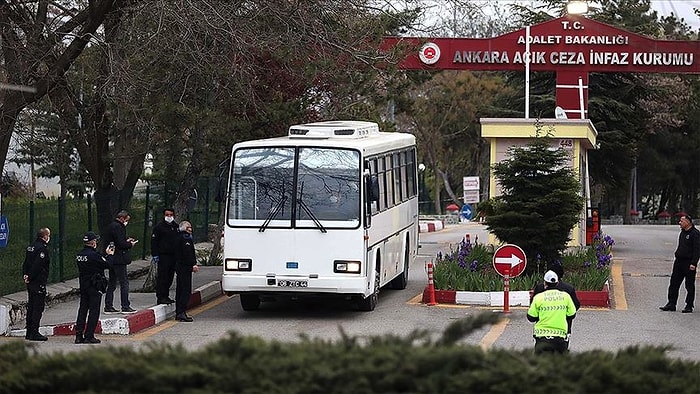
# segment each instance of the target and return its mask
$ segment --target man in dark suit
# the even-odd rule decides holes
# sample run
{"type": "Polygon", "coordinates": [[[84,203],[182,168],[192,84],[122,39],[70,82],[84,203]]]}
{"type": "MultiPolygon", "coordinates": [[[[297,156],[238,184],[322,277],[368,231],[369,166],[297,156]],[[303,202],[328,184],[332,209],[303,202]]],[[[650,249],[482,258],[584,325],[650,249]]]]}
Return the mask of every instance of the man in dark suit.
{"type": "Polygon", "coordinates": [[[121,308],[121,312],[126,314],[135,313],[135,309],[131,308],[129,298],[129,283],[127,273],[127,265],[131,263],[130,250],[138,241],[132,238],[127,238],[126,227],[130,218],[130,214],[124,210],[118,212],[114,221],[108,225],[102,238],[105,248],[113,243],[115,250],[113,258],[113,267],[109,271],[109,283],[106,292],[104,314],[109,314],[120,313],[113,307],[114,295],[116,288],[116,283],[119,282],[120,290],[121,308]]]}

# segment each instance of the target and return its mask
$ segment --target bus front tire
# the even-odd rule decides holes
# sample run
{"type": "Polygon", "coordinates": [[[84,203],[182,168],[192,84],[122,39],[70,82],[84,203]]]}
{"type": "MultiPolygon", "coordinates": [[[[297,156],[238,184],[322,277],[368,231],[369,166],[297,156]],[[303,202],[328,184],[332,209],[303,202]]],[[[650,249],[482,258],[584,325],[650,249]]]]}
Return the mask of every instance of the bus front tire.
{"type": "Polygon", "coordinates": [[[379,272],[375,272],[375,277],[374,290],[372,294],[365,298],[360,298],[358,301],[358,309],[361,311],[373,311],[378,303],[378,297],[380,281],[380,276],[379,272]]]}
{"type": "Polygon", "coordinates": [[[258,310],[260,304],[260,300],[259,296],[251,294],[240,294],[240,301],[243,311],[253,311],[258,310]]]}

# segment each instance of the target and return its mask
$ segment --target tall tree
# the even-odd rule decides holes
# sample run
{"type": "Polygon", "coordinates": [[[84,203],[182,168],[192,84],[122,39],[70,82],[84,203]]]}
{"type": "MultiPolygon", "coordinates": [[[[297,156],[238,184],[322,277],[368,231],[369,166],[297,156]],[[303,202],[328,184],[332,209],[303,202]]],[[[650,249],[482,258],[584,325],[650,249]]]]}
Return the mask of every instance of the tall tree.
{"type": "Polygon", "coordinates": [[[479,119],[490,112],[493,101],[499,96],[509,91],[502,79],[493,73],[486,72],[476,73],[464,71],[462,72],[443,72],[435,74],[431,79],[415,89],[412,93],[412,106],[406,109],[406,114],[399,117],[401,128],[415,134],[420,149],[419,155],[431,170],[433,183],[432,189],[436,212],[442,212],[441,196],[443,189],[447,192],[449,199],[456,204],[460,202],[462,179],[470,175],[488,176],[487,144],[480,136],[479,119]]]}
{"type": "Polygon", "coordinates": [[[66,72],[95,35],[102,24],[107,14],[123,5],[125,1],[115,0],[93,0],[88,2],[62,1],[33,1],[5,0],[0,3],[0,53],[1,59],[0,73],[8,85],[5,89],[0,90],[0,163],[5,163],[11,138],[18,115],[30,104],[39,101],[60,82],[66,72]]]}

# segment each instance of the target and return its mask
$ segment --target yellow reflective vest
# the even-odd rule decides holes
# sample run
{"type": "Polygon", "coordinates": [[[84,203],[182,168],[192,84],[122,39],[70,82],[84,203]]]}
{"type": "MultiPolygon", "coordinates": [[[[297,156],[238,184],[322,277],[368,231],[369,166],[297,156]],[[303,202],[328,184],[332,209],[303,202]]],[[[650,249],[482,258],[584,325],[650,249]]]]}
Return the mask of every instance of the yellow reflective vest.
{"type": "Polygon", "coordinates": [[[528,315],[533,318],[537,319],[534,326],[533,337],[559,337],[566,338],[568,329],[567,317],[573,317],[576,313],[576,308],[570,295],[566,292],[555,289],[548,289],[534,296],[528,311],[528,315]]]}

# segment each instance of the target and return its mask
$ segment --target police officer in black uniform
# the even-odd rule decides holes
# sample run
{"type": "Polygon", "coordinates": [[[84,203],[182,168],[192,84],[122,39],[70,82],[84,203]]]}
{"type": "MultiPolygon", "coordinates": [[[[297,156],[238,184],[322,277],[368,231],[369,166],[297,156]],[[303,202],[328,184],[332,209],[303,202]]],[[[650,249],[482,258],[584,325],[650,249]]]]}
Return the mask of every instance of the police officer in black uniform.
{"type": "Polygon", "coordinates": [[[682,313],[693,313],[695,294],[695,281],[698,265],[700,258],[700,232],[694,225],[691,215],[682,215],[679,220],[679,225],[681,229],[679,236],[677,248],[674,255],[675,259],[668,289],[668,300],[667,304],[659,308],[664,311],[675,311],[679,295],[680,286],[685,280],[685,287],[687,292],[685,300],[686,305],[682,313]]]}
{"type": "Polygon", "coordinates": [[[77,254],[76,259],[79,273],[80,295],[80,302],[75,327],[76,333],[75,344],[96,344],[102,342],[95,337],[95,330],[99,319],[102,294],[106,291],[107,281],[103,271],[110,268],[112,259],[115,249],[113,245],[107,247],[104,256],[97,252],[97,242],[100,237],[93,232],[87,232],[83,238],[84,248],[77,254]]]}
{"type": "Polygon", "coordinates": [[[151,254],[153,259],[157,265],[156,296],[158,304],[171,304],[176,302],[169,297],[169,290],[173,282],[175,271],[175,254],[177,250],[179,241],[178,225],[174,218],[174,208],[165,208],[163,211],[164,219],[155,225],[152,232],[151,245],[151,254]]]}
{"type": "Polygon", "coordinates": [[[41,228],[37,234],[37,238],[26,250],[25,260],[23,264],[23,279],[27,287],[28,297],[26,323],[26,339],[34,341],[45,341],[49,338],[40,334],[39,330],[40,322],[45,307],[46,293],[46,286],[48,278],[50,261],[48,245],[50,238],[50,228],[41,228]]]}
{"type": "Polygon", "coordinates": [[[191,223],[187,221],[182,221],[179,226],[178,247],[176,255],[176,270],[177,274],[176,285],[176,315],[175,320],[183,322],[192,322],[193,318],[186,314],[186,310],[190,300],[192,289],[192,272],[198,272],[199,268],[197,264],[191,223]]]}

